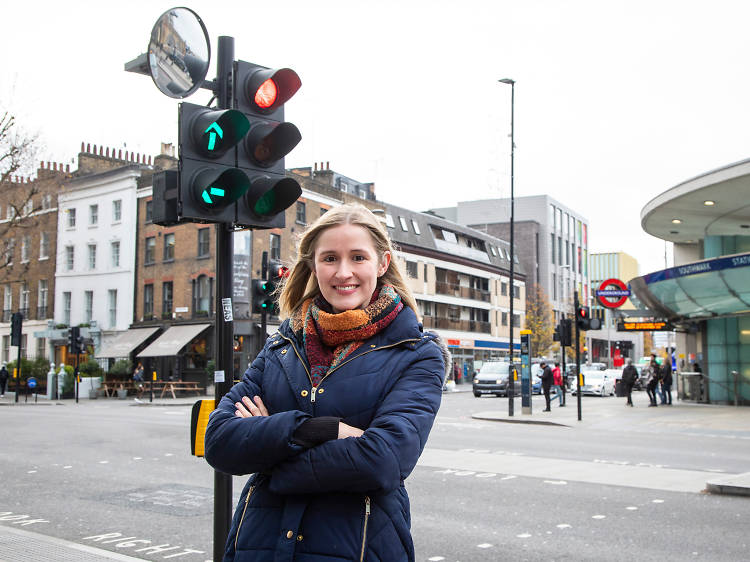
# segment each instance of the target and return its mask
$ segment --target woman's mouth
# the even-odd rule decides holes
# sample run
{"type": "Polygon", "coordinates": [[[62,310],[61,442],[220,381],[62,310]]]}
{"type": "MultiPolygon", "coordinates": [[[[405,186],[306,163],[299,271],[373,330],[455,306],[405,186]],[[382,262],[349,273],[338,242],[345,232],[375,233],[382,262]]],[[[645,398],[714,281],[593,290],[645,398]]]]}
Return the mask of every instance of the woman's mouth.
{"type": "Polygon", "coordinates": [[[340,292],[351,292],[357,289],[358,285],[338,285],[340,286],[335,286],[335,289],[340,292]]]}

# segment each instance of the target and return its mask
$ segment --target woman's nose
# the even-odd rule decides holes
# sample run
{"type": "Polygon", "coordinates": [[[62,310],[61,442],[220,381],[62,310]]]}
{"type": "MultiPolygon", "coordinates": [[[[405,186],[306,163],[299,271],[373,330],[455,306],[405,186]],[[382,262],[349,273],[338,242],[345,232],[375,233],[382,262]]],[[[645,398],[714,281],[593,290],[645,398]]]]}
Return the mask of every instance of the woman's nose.
{"type": "Polygon", "coordinates": [[[351,268],[349,263],[345,260],[341,260],[338,265],[337,272],[336,270],[336,275],[338,278],[345,279],[351,276],[351,268]]]}

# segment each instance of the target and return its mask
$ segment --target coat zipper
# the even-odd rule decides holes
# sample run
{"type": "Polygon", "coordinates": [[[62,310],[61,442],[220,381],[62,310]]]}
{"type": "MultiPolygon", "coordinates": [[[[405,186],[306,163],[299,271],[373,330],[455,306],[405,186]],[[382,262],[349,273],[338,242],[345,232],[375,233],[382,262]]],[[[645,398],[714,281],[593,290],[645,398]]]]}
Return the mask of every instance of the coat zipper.
{"type": "Polygon", "coordinates": [[[238,524],[238,528],[236,534],[234,545],[235,551],[236,552],[239,534],[243,523],[245,514],[247,509],[250,498],[254,490],[255,486],[251,486],[246,497],[245,504],[243,510],[242,515],[238,524]]]}
{"type": "Polygon", "coordinates": [[[369,496],[365,496],[365,515],[363,531],[362,544],[361,549],[360,562],[363,562],[364,558],[366,541],[369,516],[370,516],[371,501],[369,496]]]}
{"type": "Polygon", "coordinates": [[[406,339],[390,344],[366,350],[366,351],[350,358],[328,371],[324,377],[323,376],[317,386],[313,384],[311,376],[306,364],[302,359],[293,342],[288,338],[280,334],[280,336],[290,344],[299,360],[305,369],[306,372],[311,383],[310,399],[313,404],[316,400],[316,393],[321,383],[332,373],[339,368],[351,361],[357,358],[374,351],[390,348],[409,342],[415,342],[420,341],[419,338],[412,338],[406,339]]]}

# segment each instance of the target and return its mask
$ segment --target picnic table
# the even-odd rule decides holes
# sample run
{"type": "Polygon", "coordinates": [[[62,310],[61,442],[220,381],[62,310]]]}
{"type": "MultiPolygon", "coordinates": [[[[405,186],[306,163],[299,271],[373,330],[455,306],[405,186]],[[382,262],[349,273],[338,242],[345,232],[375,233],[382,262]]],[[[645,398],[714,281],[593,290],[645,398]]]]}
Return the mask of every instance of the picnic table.
{"type": "Polygon", "coordinates": [[[183,381],[161,381],[163,386],[160,398],[163,398],[167,392],[171,393],[172,397],[176,399],[176,391],[194,392],[198,395],[202,394],[203,390],[195,381],[183,381]]]}

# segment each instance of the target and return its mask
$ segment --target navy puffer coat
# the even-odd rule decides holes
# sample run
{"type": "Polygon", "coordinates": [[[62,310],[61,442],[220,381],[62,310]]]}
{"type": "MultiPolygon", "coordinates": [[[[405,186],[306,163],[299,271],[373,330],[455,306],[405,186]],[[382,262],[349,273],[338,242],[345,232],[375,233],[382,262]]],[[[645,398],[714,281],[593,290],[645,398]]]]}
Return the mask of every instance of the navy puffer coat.
{"type": "Polygon", "coordinates": [[[446,362],[435,333],[423,333],[413,311],[406,306],[390,325],[370,339],[341,364],[330,371],[313,392],[304,349],[294,336],[287,319],[267,342],[242,379],[222,400],[210,417],[205,440],[205,459],[218,470],[237,475],[253,473],[243,491],[231,525],[225,556],[226,561],[278,562],[283,561],[313,562],[360,561],[398,562],[415,560],[410,530],[410,508],[404,482],[415,466],[424,447],[440,403],[446,362]],[[293,442],[293,433],[306,419],[333,415],[349,425],[366,430],[360,438],[333,439],[308,449],[293,442]],[[235,416],[235,404],[244,396],[261,396],[270,416],[243,418],[235,416]]]}

